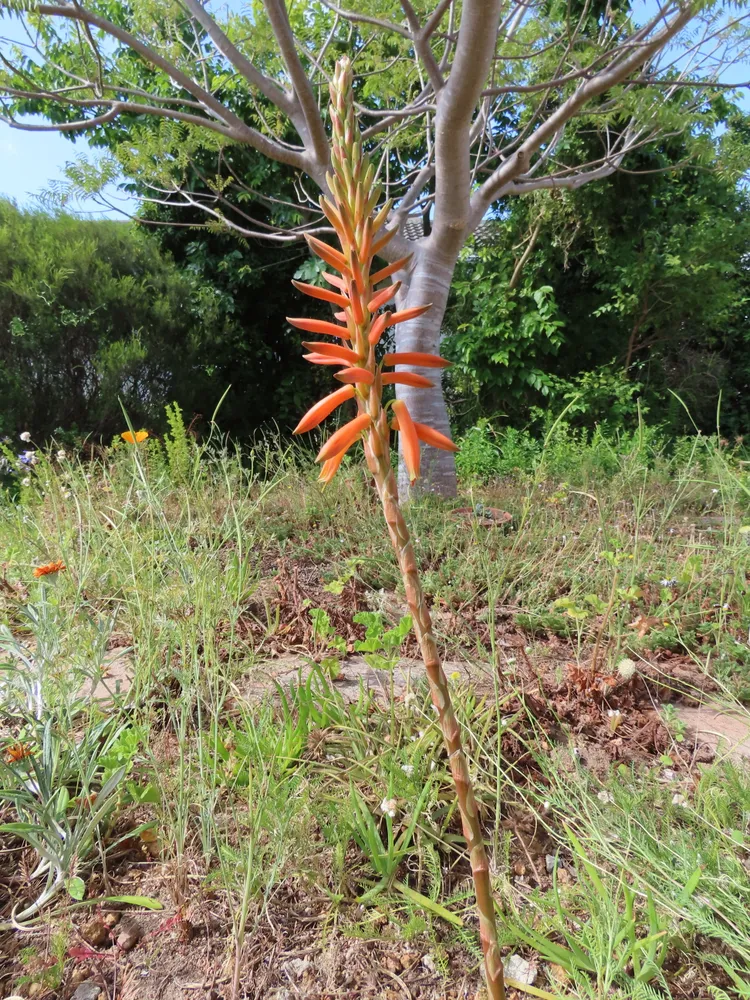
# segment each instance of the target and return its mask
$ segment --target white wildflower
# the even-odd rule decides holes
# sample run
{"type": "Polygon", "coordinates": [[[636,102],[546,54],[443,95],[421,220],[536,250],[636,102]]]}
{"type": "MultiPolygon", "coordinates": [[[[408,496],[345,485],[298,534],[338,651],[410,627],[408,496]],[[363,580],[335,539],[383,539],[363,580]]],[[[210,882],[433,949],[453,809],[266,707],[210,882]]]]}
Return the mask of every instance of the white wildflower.
{"type": "Polygon", "coordinates": [[[602,790],[596,795],[599,801],[605,804],[613,804],[615,800],[611,792],[606,790],[602,790]]]}
{"type": "Polygon", "coordinates": [[[408,776],[412,775],[414,771],[414,766],[412,765],[405,764],[401,766],[401,770],[408,776]]]}
{"type": "Polygon", "coordinates": [[[20,440],[27,443],[31,441],[31,432],[25,431],[20,434],[20,440]]]}
{"type": "Polygon", "coordinates": [[[636,664],[631,658],[624,658],[618,662],[617,669],[618,673],[623,679],[628,680],[632,678],[636,672],[636,664]]]}
{"type": "Polygon", "coordinates": [[[21,485],[25,487],[29,487],[31,482],[30,477],[26,477],[21,480],[21,485]]]}
{"type": "Polygon", "coordinates": [[[396,817],[397,803],[395,799],[388,799],[384,798],[380,805],[380,810],[384,815],[388,815],[392,818],[396,817]]]}
{"type": "Polygon", "coordinates": [[[676,806],[687,806],[687,800],[684,795],[679,793],[675,793],[672,798],[672,804],[676,806]]]}
{"type": "Polygon", "coordinates": [[[660,581],[660,585],[665,588],[671,588],[677,585],[677,579],[663,579],[660,581]]]}
{"type": "Polygon", "coordinates": [[[63,449],[61,449],[56,452],[56,457],[58,461],[63,461],[67,458],[66,453],[63,449]]]}

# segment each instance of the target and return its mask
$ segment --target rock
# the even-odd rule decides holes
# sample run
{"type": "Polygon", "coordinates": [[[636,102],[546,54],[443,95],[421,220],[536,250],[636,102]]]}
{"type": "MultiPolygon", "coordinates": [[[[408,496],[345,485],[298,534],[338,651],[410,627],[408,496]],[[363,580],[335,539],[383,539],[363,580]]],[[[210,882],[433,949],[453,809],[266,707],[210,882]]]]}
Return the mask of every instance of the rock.
{"type": "Polygon", "coordinates": [[[532,985],[536,979],[537,975],[537,968],[529,962],[518,955],[513,954],[504,961],[504,968],[507,978],[526,985],[532,985]]]}
{"type": "Polygon", "coordinates": [[[70,981],[70,985],[76,986],[88,980],[91,974],[91,968],[87,966],[80,966],[75,968],[71,974],[70,981]]]}
{"type": "Polygon", "coordinates": [[[72,996],[71,1000],[99,1000],[101,993],[100,985],[90,980],[89,980],[79,985],[72,996]]]}
{"type": "Polygon", "coordinates": [[[546,868],[547,872],[551,874],[554,872],[559,863],[556,855],[547,854],[545,858],[546,868]]]}
{"type": "Polygon", "coordinates": [[[120,922],[122,914],[115,911],[109,911],[103,915],[102,919],[104,923],[108,928],[112,928],[120,922]]]}
{"type": "Polygon", "coordinates": [[[422,957],[421,962],[426,971],[432,973],[437,973],[437,967],[434,959],[431,954],[426,954],[422,957]]]}
{"type": "Polygon", "coordinates": [[[94,917],[93,919],[86,922],[81,929],[81,936],[86,943],[92,945],[95,949],[104,944],[105,941],[109,941],[109,927],[98,918],[100,917],[94,917]]]}
{"type": "Polygon", "coordinates": [[[289,975],[299,980],[311,966],[311,962],[307,959],[293,958],[284,963],[283,968],[289,975]]]}
{"type": "Polygon", "coordinates": [[[90,920],[84,925],[81,931],[82,936],[87,943],[95,947],[98,947],[109,941],[109,929],[103,921],[97,917],[90,920]]]}
{"type": "Polygon", "coordinates": [[[132,950],[139,942],[142,936],[142,930],[137,924],[122,922],[120,926],[116,939],[117,947],[126,952],[132,950]]]}

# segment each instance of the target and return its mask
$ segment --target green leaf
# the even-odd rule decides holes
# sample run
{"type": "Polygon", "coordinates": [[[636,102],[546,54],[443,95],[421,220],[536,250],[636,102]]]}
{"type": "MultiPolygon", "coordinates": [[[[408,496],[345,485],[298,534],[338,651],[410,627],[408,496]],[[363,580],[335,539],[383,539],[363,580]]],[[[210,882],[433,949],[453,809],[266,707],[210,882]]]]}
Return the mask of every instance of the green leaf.
{"type": "Polygon", "coordinates": [[[393,883],[395,888],[411,901],[424,908],[429,910],[444,920],[457,927],[463,927],[463,923],[462,919],[439,904],[418,892],[402,882],[397,881],[393,883]]]}
{"type": "Polygon", "coordinates": [[[79,901],[83,900],[85,893],[85,883],[81,878],[76,876],[66,880],[65,885],[66,889],[71,897],[76,900],[79,901]]]}
{"type": "Polygon", "coordinates": [[[150,897],[125,895],[121,896],[112,896],[104,897],[103,901],[121,903],[156,911],[164,909],[163,905],[160,901],[150,897]]]}

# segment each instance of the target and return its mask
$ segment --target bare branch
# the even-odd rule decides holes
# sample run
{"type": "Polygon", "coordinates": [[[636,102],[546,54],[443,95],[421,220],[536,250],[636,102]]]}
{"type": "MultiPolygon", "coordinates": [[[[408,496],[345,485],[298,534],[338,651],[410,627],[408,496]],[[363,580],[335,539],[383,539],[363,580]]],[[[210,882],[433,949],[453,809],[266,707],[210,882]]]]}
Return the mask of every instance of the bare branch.
{"type": "Polygon", "coordinates": [[[384,30],[395,33],[405,38],[411,38],[410,32],[402,26],[377,17],[359,13],[355,11],[342,9],[328,0],[320,0],[326,7],[347,21],[354,23],[364,23],[371,24],[384,30]]]}
{"type": "MultiPolygon", "coordinates": [[[[41,124],[18,121],[10,117],[1,117],[3,121],[16,130],[42,132],[56,131],[61,132],[73,132],[86,130],[111,121],[120,114],[129,113],[139,115],[143,114],[182,122],[208,128],[230,139],[237,140],[237,135],[233,129],[207,118],[168,108],[125,102],[114,101],[110,103],[109,110],[99,115],[77,121],[51,124],[41,124]]],[[[101,106],[109,103],[104,100],[74,101],[75,106],[101,106]]],[[[33,96],[46,96],[44,95],[34,94],[33,96]]]]}
{"type": "Polygon", "coordinates": [[[411,36],[415,50],[420,58],[436,94],[441,90],[444,84],[443,76],[429,44],[429,36],[425,37],[417,15],[410,0],[400,0],[401,6],[404,12],[411,31],[411,36]]]}
{"type": "Polygon", "coordinates": [[[292,97],[256,68],[253,64],[236,46],[208,13],[200,0],[181,0],[189,12],[207,33],[218,50],[243,77],[246,81],[256,88],[273,103],[291,118],[294,110],[292,97]]]}
{"type": "MultiPolygon", "coordinates": [[[[585,82],[522,143],[513,156],[503,162],[473,197],[470,226],[472,230],[477,226],[490,204],[505,192],[505,187],[520,177],[529,169],[531,156],[586,104],[595,97],[604,93],[623,81],[669,42],[694,17],[695,9],[689,6],[674,15],[671,21],[651,39],[640,43],[631,53],[622,57],[622,48],[616,50],[611,64],[585,82]]],[[[626,44],[626,48],[632,48],[632,38],[626,44]]],[[[633,37],[642,37],[642,31],[638,31],[633,37]]]]}
{"type": "Polygon", "coordinates": [[[433,233],[448,244],[460,244],[468,219],[470,203],[469,179],[470,175],[469,131],[473,112],[486,79],[494,53],[501,8],[501,0],[464,0],[455,55],[449,79],[439,95],[435,125],[436,201],[433,233]]]}
{"type": "Polygon", "coordinates": [[[196,98],[207,110],[232,129],[231,137],[237,141],[251,146],[271,159],[304,169],[310,168],[309,158],[304,151],[290,151],[251,127],[193,80],[157,52],[130,33],[97,14],[81,7],[39,4],[31,10],[42,15],[57,16],[87,23],[96,27],[125,44],[152,65],[160,69],[185,90],[196,98]]]}
{"type": "MultiPolygon", "coordinates": [[[[316,163],[318,176],[321,180],[329,161],[328,142],[316,98],[309,80],[300,61],[284,0],[264,0],[264,6],[293,86],[296,102],[301,110],[306,133],[305,140],[316,163]]],[[[296,123],[297,115],[290,114],[291,119],[296,123]]]]}

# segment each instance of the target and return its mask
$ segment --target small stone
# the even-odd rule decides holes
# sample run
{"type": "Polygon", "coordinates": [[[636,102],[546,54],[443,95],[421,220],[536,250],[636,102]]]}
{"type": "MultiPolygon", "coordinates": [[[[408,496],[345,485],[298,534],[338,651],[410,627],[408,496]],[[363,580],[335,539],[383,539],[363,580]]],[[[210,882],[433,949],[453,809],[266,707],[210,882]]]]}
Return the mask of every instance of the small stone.
{"type": "Polygon", "coordinates": [[[79,966],[72,971],[70,978],[70,985],[76,986],[86,981],[91,976],[91,969],[87,966],[79,966]]]}
{"type": "Polygon", "coordinates": [[[552,874],[558,866],[558,859],[556,855],[547,854],[545,857],[546,869],[549,874],[552,874]]]}
{"type": "Polygon", "coordinates": [[[90,980],[89,980],[79,985],[72,996],[71,1000],[99,1000],[101,993],[100,985],[90,980]]]}
{"type": "Polygon", "coordinates": [[[307,959],[293,958],[285,962],[283,968],[290,975],[299,980],[310,967],[312,963],[307,959]]]}
{"type": "Polygon", "coordinates": [[[507,978],[526,985],[533,985],[537,976],[537,971],[536,966],[516,954],[511,954],[504,962],[504,968],[507,978]]]}
{"type": "Polygon", "coordinates": [[[421,962],[426,971],[430,973],[437,973],[437,967],[434,959],[432,955],[428,953],[422,957],[421,962]]]}
{"type": "Polygon", "coordinates": [[[83,937],[86,942],[95,947],[99,947],[109,940],[109,929],[105,923],[98,918],[93,918],[84,925],[81,932],[83,937]]]}
{"type": "Polygon", "coordinates": [[[142,929],[136,924],[127,923],[122,923],[116,938],[117,947],[123,951],[130,951],[137,945],[142,935],[142,929]]]}
{"type": "Polygon", "coordinates": [[[103,915],[102,920],[107,927],[112,928],[119,923],[122,915],[118,912],[114,911],[109,911],[103,915]]]}

